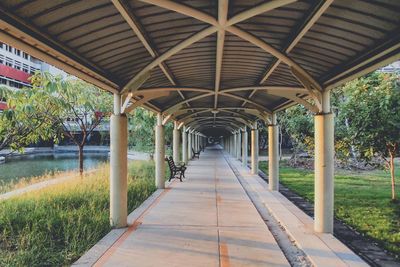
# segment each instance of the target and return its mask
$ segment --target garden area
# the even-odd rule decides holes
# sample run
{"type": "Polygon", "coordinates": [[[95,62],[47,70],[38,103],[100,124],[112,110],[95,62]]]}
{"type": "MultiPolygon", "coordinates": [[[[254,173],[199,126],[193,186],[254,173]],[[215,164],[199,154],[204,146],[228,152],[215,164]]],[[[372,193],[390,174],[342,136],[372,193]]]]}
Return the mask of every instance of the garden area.
{"type": "MultiPolygon", "coordinates": [[[[365,171],[353,171],[338,169],[335,175],[335,201],[334,205],[335,217],[373,240],[392,253],[400,257],[400,201],[391,201],[391,190],[390,173],[381,170],[365,171]]],[[[299,195],[312,203],[314,202],[314,174],[312,170],[288,166],[287,161],[280,162],[280,182],[285,186],[299,195]]],[[[264,173],[268,173],[268,162],[262,161],[260,164],[260,168],[264,173]]],[[[400,162],[396,162],[396,175],[400,176],[400,162]]]]}
{"type": "MultiPolygon", "coordinates": [[[[70,265],[111,230],[109,219],[109,164],[103,164],[93,172],[85,173],[81,176],[76,172],[76,177],[64,183],[50,186],[35,192],[16,197],[0,202],[0,266],[61,266],[70,265]]],[[[155,191],[154,178],[154,163],[150,161],[135,161],[128,164],[128,212],[132,211],[151,195],[155,191]]]]}

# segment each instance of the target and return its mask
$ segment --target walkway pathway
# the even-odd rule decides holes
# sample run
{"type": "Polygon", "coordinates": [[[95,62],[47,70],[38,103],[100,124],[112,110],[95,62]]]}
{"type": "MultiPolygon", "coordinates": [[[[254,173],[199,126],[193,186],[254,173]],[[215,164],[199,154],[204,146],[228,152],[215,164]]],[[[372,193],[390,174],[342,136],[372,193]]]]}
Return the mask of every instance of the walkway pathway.
{"type": "Polygon", "coordinates": [[[171,190],[165,191],[145,213],[97,262],[96,266],[242,266],[289,266],[288,262],[268,229],[219,150],[208,150],[201,155],[201,160],[192,161],[187,173],[188,179],[182,183],[178,182],[174,183],[171,190]]]}
{"type": "Polygon", "coordinates": [[[266,183],[255,175],[250,175],[248,169],[242,167],[240,163],[218,149],[209,149],[201,154],[200,160],[191,161],[184,182],[175,181],[164,190],[159,190],[129,216],[128,221],[133,224],[128,228],[113,230],[78,261],[73,265],[78,266],[161,266],[223,266],[291,266],[265,223],[270,226],[290,260],[296,266],[322,266],[326,267],[351,266],[367,266],[360,258],[330,234],[315,234],[312,230],[312,219],[295,206],[278,192],[270,192],[265,187],[266,183]],[[294,254],[300,261],[293,260],[294,254]],[[286,229],[280,229],[280,225],[286,229]]]}

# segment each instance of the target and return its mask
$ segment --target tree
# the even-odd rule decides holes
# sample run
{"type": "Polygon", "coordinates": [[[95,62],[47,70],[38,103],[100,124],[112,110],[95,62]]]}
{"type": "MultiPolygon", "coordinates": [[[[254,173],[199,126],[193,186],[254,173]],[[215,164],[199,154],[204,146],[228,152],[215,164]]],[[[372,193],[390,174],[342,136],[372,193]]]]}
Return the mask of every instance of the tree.
{"type": "Polygon", "coordinates": [[[154,149],[155,135],[154,131],[154,127],[156,123],[156,116],[151,112],[143,108],[139,107],[134,110],[134,115],[129,117],[129,144],[134,147],[138,150],[140,150],[152,153],[154,149]]]}
{"type": "Polygon", "coordinates": [[[357,79],[346,84],[343,88],[345,100],[341,108],[344,116],[348,118],[348,142],[355,147],[360,158],[369,162],[376,157],[382,158],[386,163],[390,170],[391,178],[392,200],[396,199],[394,164],[394,159],[398,152],[400,144],[400,93],[399,78],[396,74],[391,74],[375,72],[365,77],[357,79]]]}
{"type": "Polygon", "coordinates": [[[0,89],[0,98],[6,101],[8,108],[0,113],[0,151],[8,147],[12,150],[21,150],[26,146],[33,143],[36,143],[41,140],[48,140],[54,138],[55,134],[55,130],[53,122],[49,118],[49,117],[56,107],[51,103],[44,105],[35,105],[44,99],[44,96],[40,94],[36,94],[27,88],[15,90],[2,86],[0,89]]]}
{"type": "Polygon", "coordinates": [[[301,151],[306,151],[313,154],[314,142],[314,129],[313,116],[310,111],[309,111],[301,105],[296,105],[286,110],[281,112],[278,116],[279,123],[283,131],[290,137],[293,147],[293,158],[296,164],[297,159],[298,155],[301,151]]]}
{"type": "MultiPolygon", "coordinates": [[[[129,119],[129,145],[134,146],[136,150],[143,151],[153,153],[155,144],[155,126],[157,121],[156,116],[153,112],[147,110],[141,107],[139,107],[134,110],[134,114],[129,119]]],[[[165,126],[164,134],[165,132],[166,143],[172,143],[172,138],[173,124],[168,122],[165,126]]]]}
{"type": "Polygon", "coordinates": [[[35,94],[42,95],[44,99],[37,102],[37,105],[51,105],[55,108],[48,116],[51,122],[57,126],[59,133],[68,138],[78,146],[79,154],[79,172],[83,173],[83,150],[88,138],[99,125],[108,118],[112,108],[112,99],[109,94],[100,90],[96,87],[81,80],[69,77],[65,78],[58,76],[54,76],[48,73],[37,73],[31,77],[32,87],[31,91],[35,94]],[[74,134],[79,131],[82,134],[74,134]]]}

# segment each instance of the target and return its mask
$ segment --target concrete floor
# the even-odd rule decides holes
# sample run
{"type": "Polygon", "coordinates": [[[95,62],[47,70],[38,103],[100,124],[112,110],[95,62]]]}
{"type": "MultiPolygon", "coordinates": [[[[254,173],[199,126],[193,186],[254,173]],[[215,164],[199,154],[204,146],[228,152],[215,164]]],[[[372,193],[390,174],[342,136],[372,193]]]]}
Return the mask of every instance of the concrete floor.
{"type": "Polygon", "coordinates": [[[176,181],[158,197],[124,234],[110,247],[96,263],[96,266],[238,266],[290,266],[269,230],[252,203],[223,156],[222,151],[214,149],[209,149],[200,155],[200,160],[191,161],[184,182],[176,181]]]}
{"type": "Polygon", "coordinates": [[[248,168],[244,168],[241,163],[219,149],[208,148],[197,160],[191,160],[183,182],[176,180],[169,184],[165,190],[158,190],[128,217],[131,227],[113,230],[100,241],[75,263],[74,266],[187,266],[191,267],[200,266],[291,266],[270,231],[265,222],[270,223],[275,220],[274,229],[276,235],[276,228],[289,239],[286,243],[278,236],[280,244],[294,266],[321,266],[326,267],[351,266],[364,267],[368,265],[360,258],[331,234],[318,234],[313,231],[313,219],[307,215],[277,191],[269,191],[265,182],[257,175],[251,175],[248,168]],[[267,209],[274,219],[266,217],[267,209]],[[252,197],[250,201],[247,192],[252,197]]]}

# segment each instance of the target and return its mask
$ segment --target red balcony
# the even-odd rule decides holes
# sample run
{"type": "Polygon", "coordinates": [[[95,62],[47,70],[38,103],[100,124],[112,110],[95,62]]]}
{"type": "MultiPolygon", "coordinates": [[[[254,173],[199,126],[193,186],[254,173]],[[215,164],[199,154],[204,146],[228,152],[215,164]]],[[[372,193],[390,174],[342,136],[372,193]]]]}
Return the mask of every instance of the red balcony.
{"type": "Polygon", "coordinates": [[[3,102],[0,102],[0,110],[4,110],[7,109],[7,104],[3,102]]]}
{"type": "Polygon", "coordinates": [[[31,82],[27,79],[32,75],[30,74],[20,70],[18,70],[8,66],[0,64],[0,75],[9,78],[26,83],[30,83],[31,82]]]}

